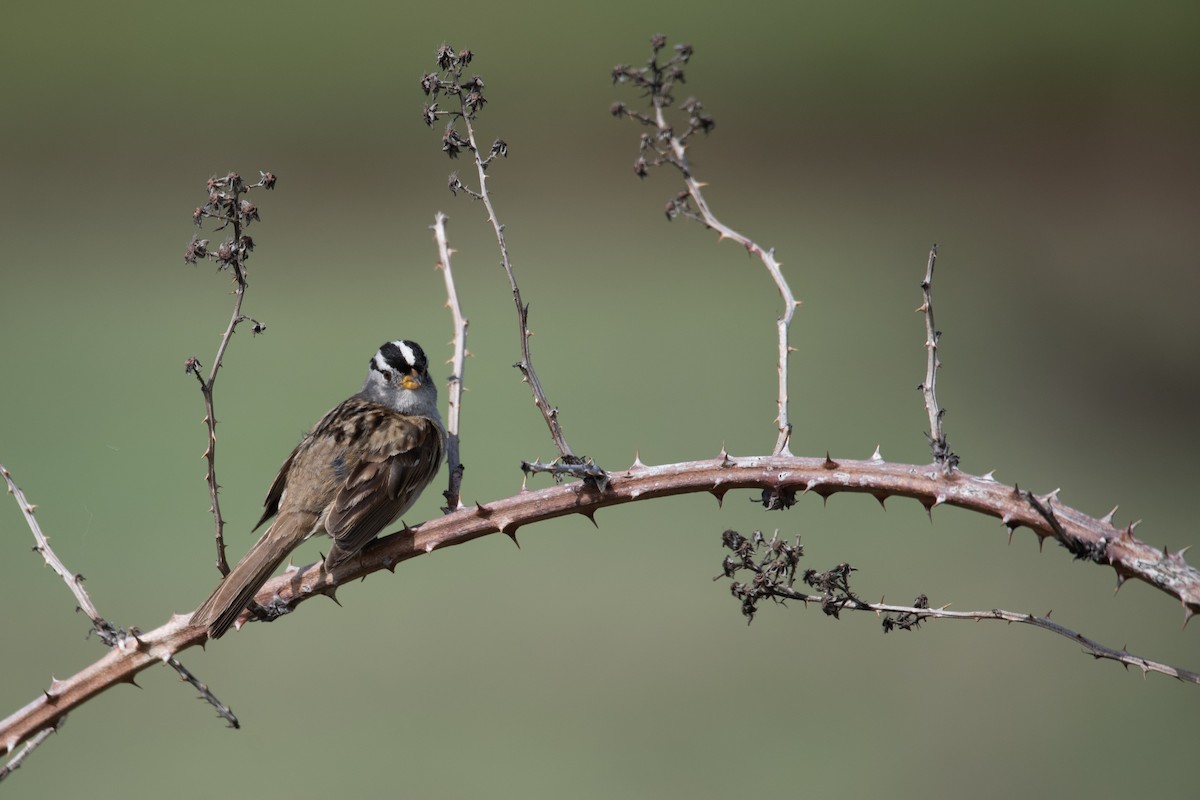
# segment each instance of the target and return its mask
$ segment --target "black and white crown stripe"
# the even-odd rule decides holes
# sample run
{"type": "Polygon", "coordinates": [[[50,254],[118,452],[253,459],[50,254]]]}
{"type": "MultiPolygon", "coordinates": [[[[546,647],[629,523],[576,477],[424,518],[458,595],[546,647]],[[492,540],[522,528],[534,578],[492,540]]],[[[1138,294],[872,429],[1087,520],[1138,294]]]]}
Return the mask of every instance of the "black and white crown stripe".
{"type": "Polygon", "coordinates": [[[383,344],[372,359],[370,365],[371,369],[381,372],[397,371],[404,373],[414,370],[423,375],[427,369],[427,358],[422,348],[417,343],[406,340],[396,340],[383,344]]]}

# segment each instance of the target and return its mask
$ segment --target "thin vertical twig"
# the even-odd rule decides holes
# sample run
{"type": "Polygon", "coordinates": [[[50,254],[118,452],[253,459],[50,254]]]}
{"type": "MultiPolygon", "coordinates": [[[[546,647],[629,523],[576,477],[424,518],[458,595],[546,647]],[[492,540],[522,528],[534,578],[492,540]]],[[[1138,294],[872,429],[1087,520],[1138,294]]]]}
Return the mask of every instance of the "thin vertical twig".
{"type": "Polygon", "coordinates": [[[944,434],[942,420],[947,411],[939,406],[936,394],[936,379],[939,366],[938,349],[941,333],[935,326],[931,287],[937,256],[937,246],[935,242],[929,253],[926,272],[921,284],[924,302],[915,310],[924,315],[926,331],[927,366],[925,380],[917,387],[922,392],[930,426],[929,439],[934,462],[947,474],[952,473],[959,463],[959,457],[950,450],[948,439],[944,434]]]}
{"type": "MultiPolygon", "coordinates": [[[[774,255],[774,249],[765,249],[749,238],[720,221],[710,209],[702,192],[703,185],[692,174],[686,158],[686,144],[680,137],[670,134],[669,141],[685,181],[688,194],[695,205],[703,224],[718,232],[720,240],[729,239],[740,244],[752,255],[757,256],[766,268],[780,295],[783,305],[783,315],[777,319],[777,371],[778,377],[777,410],[778,435],[773,455],[791,455],[789,447],[792,429],[789,417],[788,373],[789,355],[795,349],[789,345],[789,333],[795,310],[799,305],[774,255]]],[[[656,124],[661,131],[670,133],[671,129],[665,118],[661,101],[655,101],[656,124]]]]}
{"type": "Polygon", "coordinates": [[[659,64],[659,52],[666,46],[666,36],[658,34],[651,37],[652,55],[644,68],[634,68],[624,64],[616,66],[612,73],[614,82],[632,82],[648,95],[654,112],[653,116],[629,108],[622,102],[614,103],[609,110],[614,116],[627,118],[656,129],[656,135],[642,134],[640,152],[633,169],[639,177],[646,177],[650,166],[672,165],[682,174],[686,188],[666,205],[667,219],[683,216],[694,219],[717,232],[720,240],[729,239],[738,243],[764,264],[783,301],[783,314],[777,318],[777,438],[773,453],[777,455],[791,455],[789,445],[793,429],[789,415],[788,372],[789,356],[795,349],[789,345],[790,326],[799,305],[775,257],[773,249],[766,249],[717,218],[710,208],[702,191],[704,184],[695,178],[687,158],[688,139],[697,132],[708,133],[716,127],[713,118],[702,111],[702,103],[691,97],[680,107],[688,116],[686,130],[678,134],[667,119],[664,110],[674,103],[673,88],[684,81],[684,66],[694,54],[693,47],[685,44],[676,45],[672,57],[659,64]]]}
{"type": "Polygon", "coordinates": [[[442,271],[447,293],[447,307],[451,312],[454,335],[452,340],[453,354],[451,359],[452,373],[448,380],[447,451],[449,474],[449,486],[443,493],[448,504],[442,510],[448,514],[463,507],[461,500],[461,489],[464,471],[460,453],[460,429],[461,409],[464,386],[465,360],[468,353],[466,345],[469,321],[463,316],[456,289],[451,264],[451,256],[454,252],[449,246],[446,233],[447,215],[438,211],[433,228],[439,252],[438,268],[442,271]]]}
{"type": "Polygon", "coordinates": [[[519,331],[521,360],[514,365],[521,373],[523,380],[529,384],[535,404],[544,417],[554,444],[564,462],[568,464],[576,464],[581,462],[567,442],[558,418],[558,409],[549,403],[535,368],[529,343],[532,333],[528,327],[529,305],[524,302],[509,254],[505,236],[505,227],[501,224],[495,211],[487,185],[487,173],[483,158],[478,148],[471,116],[467,111],[465,98],[460,95],[460,100],[463,104],[462,117],[479,178],[478,198],[483,202],[499,248],[502,266],[508,279],[516,311],[519,331]]]}
{"type": "Polygon", "coordinates": [[[254,334],[262,333],[267,326],[242,314],[242,305],[248,284],[245,262],[254,247],[254,241],[244,233],[244,228],[259,219],[256,205],[242,199],[243,194],[254,188],[274,189],[276,178],[271,172],[260,172],[260,182],[248,185],[236,172],[220,178],[210,178],[208,183],[209,195],[208,202],[194,211],[193,220],[199,226],[206,217],[221,220],[218,231],[231,226],[233,231],[230,239],[220,245],[215,254],[207,249],[207,240],[194,239],[185,252],[185,261],[194,264],[198,258],[214,258],[221,268],[230,267],[234,277],[234,305],[229,322],[222,336],[207,378],[202,375],[200,361],[192,356],[185,361],[185,372],[193,374],[199,382],[205,409],[204,423],[207,429],[207,445],[202,457],[206,459],[205,479],[208,486],[215,531],[216,565],[222,576],[228,575],[230,568],[227,560],[223,532],[225,522],[220,509],[219,486],[216,473],[216,419],[214,405],[215,383],[229,344],[239,324],[248,321],[254,323],[254,334]]]}
{"type": "Polygon", "coordinates": [[[450,176],[449,187],[455,194],[460,188],[473,198],[483,202],[499,248],[502,266],[507,276],[517,316],[521,358],[514,366],[521,372],[523,381],[529,384],[535,404],[543,416],[559,456],[559,463],[552,465],[522,462],[524,472],[551,472],[557,480],[567,475],[581,478],[602,490],[607,484],[607,473],[584,456],[576,455],[567,442],[558,418],[558,409],[549,402],[534,365],[530,347],[529,306],[523,299],[508,250],[504,226],[498,219],[487,184],[487,169],[494,159],[507,156],[507,142],[496,138],[485,158],[479,147],[473,122],[475,115],[487,102],[483,95],[484,82],[478,75],[460,84],[463,70],[474,57],[470,50],[457,53],[446,43],[437,52],[439,66],[445,75],[454,80],[446,80],[433,73],[423,75],[422,86],[427,95],[435,97],[441,92],[458,97],[459,107],[456,111],[439,110],[436,103],[426,106],[423,113],[426,123],[432,126],[434,120],[445,115],[463,121],[467,138],[462,138],[451,123],[443,134],[443,150],[453,159],[464,147],[471,152],[479,182],[478,191],[473,191],[462,183],[456,174],[450,176]]]}

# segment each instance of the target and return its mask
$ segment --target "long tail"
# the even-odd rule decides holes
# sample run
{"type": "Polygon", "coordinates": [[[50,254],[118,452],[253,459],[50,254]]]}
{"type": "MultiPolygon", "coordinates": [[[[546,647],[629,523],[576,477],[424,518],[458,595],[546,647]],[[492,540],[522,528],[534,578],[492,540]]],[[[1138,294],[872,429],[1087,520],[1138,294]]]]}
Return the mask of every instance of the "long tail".
{"type": "Polygon", "coordinates": [[[300,544],[311,530],[316,516],[309,514],[292,514],[276,520],[193,614],[191,620],[192,625],[207,627],[210,639],[220,638],[233,624],[258,591],[293,549],[300,544]]]}

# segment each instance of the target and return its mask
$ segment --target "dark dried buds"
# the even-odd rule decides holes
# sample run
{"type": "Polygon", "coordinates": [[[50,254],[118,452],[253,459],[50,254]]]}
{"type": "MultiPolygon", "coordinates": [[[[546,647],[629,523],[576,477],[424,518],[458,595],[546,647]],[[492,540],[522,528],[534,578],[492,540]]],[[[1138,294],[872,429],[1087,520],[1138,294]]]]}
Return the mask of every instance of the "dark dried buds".
{"type": "Polygon", "coordinates": [[[471,114],[475,114],[488,102],[479,89],[471,89],[464,98],[464,102],[471,114]]]}
{"type": "Polygon", "coordinates": [[[722,573],[713,579],[733,578],[743,570],[753,574],[748,583],[735,582],[730,585],[731,594],[741,602],[741,609],[748,622],[752,621],[760,601],[768,599],[777,602],[797,596],[793,589],[799,562],[805,553],[798,537],[791,543],[780,538],[777,531],[769,540],[758,530],[749,540],[733,529],[722,533],[722,545],[735,555],[725,557],[722,563],[722,573]]]}
{"type": "Polygon", "coordinates": [[[676,196],[666,204],[665,212],[668,220],[672,220],[681,215],[687,215],[692,213],[690,206],[690,192],[686,189],[680,191],[676,196]]]}
{"type": "Polygon", "coordinates": [[[451,158],[457,158],[462,148],[470,148],[469,142],[461,137],[451,124],[446,129],[443,135],[443,151],[451,158]]]}
{"type": "Polygon", "coordinates": [[[624,64],[619,64],[614,66],[611,73],[612,77],[612,81],[614,85],[619,82],[621,82],[630,77],[634,77],[633,72],[629,66],[624,64]]]}
{"type": "Polygon", "coordinates": [[[427,96],[431,95],[436,97],[442,85],[439,77],[434,73],[429,73],[422,76],[420,84],[423,91],[427,96]]]}
{"type": "Polygon", "coordinates": [[[247,225],[254,221],[260,221],[258,210],[256,205],[248,200],[244,199],[240,201],[239,210],[244,223],[247,225]]]}
{"type": "MultiPolygon", "coordinates": [[[[885,614],[881,621],[882,626],[885,633],[895,630],[903,630],[910,631],[918,629],[922,620],[927,617],[918,613],[906,612],[897,614],[885,614]]],[[[919,594],[912,604],[913,608],[924,609],[929,607],[928,597],[924,594],[919,594]]]]}
{"type": "Polygon", "coordinates": [[[197,263],[198,259],[208,258],[207,244],[210,240],[194,238],[185,249],[184,259],[186,263],[193,264],[197,263]]]}

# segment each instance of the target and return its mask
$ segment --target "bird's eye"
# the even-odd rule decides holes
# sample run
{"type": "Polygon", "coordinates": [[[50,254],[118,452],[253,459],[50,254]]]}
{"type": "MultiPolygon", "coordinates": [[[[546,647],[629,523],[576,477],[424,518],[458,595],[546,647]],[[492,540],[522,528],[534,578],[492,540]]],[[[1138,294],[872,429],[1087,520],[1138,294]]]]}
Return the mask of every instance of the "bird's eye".
{"type": "Polygon", "coordinates": [[[381,373],[385,380],[390,383],[393,379],[393,373],[389,370],[380,370],[381,373]]]}

